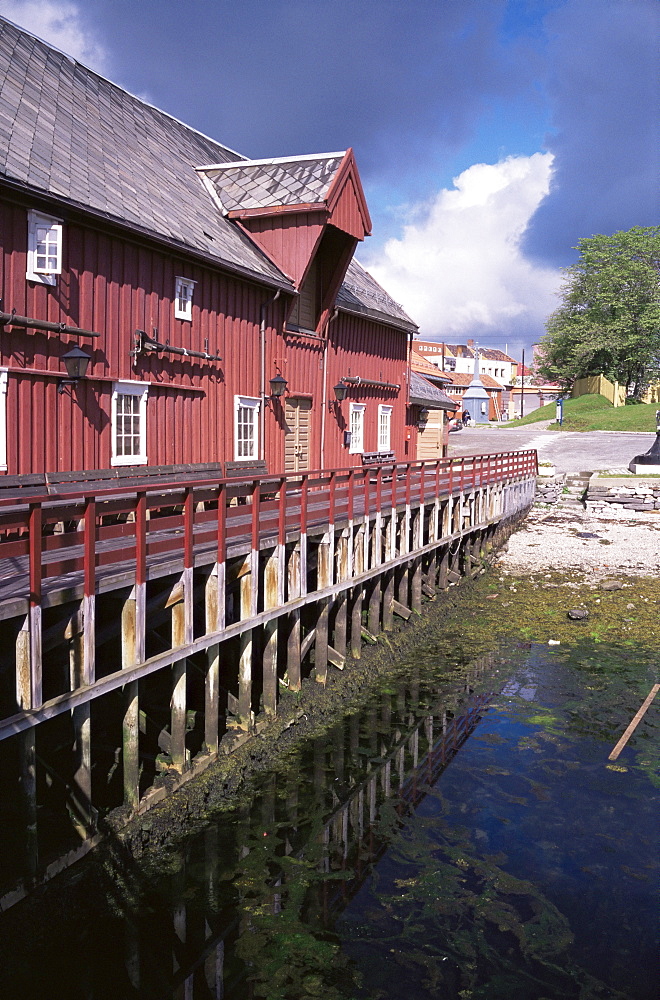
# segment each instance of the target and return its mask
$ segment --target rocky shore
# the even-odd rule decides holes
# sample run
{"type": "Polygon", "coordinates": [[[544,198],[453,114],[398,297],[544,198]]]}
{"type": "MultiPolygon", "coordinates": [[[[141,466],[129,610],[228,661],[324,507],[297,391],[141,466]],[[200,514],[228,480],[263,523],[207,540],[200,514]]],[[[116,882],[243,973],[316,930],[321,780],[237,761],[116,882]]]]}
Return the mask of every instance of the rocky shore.
{"type": "Polygon", "coordinates": [[[618,574],[651,577],[660,574],[660,512],[649,512],[646,517],[643,512],[635,511],[632,517],[625,517],[624,511],[586,510],[576,506],[566,507],[560,504],[550,509],[544,506],[535,506],[530,512],[523,526],[512,536],[500,553],[499,566],[502,573],[516,576],[531,573],[580,571],[596,578],[603,578],[618,574]]]}

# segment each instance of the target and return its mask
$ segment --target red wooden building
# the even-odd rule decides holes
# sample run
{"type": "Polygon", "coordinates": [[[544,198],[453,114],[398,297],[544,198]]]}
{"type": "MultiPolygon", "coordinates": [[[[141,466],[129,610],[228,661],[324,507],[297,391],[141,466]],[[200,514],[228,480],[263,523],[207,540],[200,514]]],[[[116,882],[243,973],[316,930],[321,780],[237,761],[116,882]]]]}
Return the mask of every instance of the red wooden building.
{"type": "Polygon", "coordinates": [[[364,452],[394,452],[398,459],[413,458],[408,412],[408,342],[417,327],[353,258],[355,247],[370,233],[370,219],[352,151],[252,162],[129,94],[11,23],[0,19],[0,470],[8,474],[183,463],[265,462],[270,472],[359,464],[364,452]],[[83,377],[66,381],[71,350],[90,357],[83,377]]]}

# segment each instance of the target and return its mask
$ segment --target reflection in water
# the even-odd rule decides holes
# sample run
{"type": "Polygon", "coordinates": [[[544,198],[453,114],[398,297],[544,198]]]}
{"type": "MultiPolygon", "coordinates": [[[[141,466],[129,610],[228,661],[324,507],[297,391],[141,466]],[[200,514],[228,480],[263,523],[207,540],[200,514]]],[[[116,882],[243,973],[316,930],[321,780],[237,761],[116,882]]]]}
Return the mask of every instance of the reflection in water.
{"type": "Polygon", "coordinates": [[[461,668],[435,663],[408,670],[406,678],[382,688],[362,712],[348,715],[327,732],[297,749],[257,782],[251,792],[180,847],[136,863],[114,843],[36,899],[15,907],[0,920],[0,992],[25,998],[64,996],[71,998],[280,998],[284,1000],[406,997],[573,998],[651,998],[653,979],[643,966],[653,947],[651,790],[648,775],[654,762],[648,749],[628,750],[627,770],[608,770],[604,763],[620,723],[646,682],[645,668],[619,651],[610,664],[600,648],[596,658],[587,650],[508,649],[461,668]]]}

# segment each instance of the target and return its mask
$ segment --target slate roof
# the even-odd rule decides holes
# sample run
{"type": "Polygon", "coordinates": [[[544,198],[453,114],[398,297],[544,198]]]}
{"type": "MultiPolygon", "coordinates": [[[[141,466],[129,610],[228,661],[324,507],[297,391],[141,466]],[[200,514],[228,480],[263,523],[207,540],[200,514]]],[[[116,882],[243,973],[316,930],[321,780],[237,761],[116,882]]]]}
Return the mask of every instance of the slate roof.
{"type": "Polygon", "coordinates": [[[406,331],[416,332],[418,328],[399,304],[395,302],[370,274],[354,258],[349,265],[343,284],[337,296],[336,305],[343,311],[369,317],[381,321],[386,315],[388,324],[397,326],[406,331]]]}
{"type": "Polygon", "coordinates": [[[212,184],[225,213],[233,211],[321,203],[325,200],[332,181],[346,153],[340,152],[311,156],[283,158],[268,160],[251,160],[235,163],[199,168],[212,184]]]}
{"type": "Polygon", "coordinates": [[[130,94],[7,21],[0,19],[0,173],[20,184],[190,248],[219,261],[284,286],[289,284],[275,266],[237,228],[226,221],[215,209],[195,170],[199,164],[242,159],[239,155],[130,94]]]}
{"type": "Polygon", "coordinates": [[[434,409],[442,409],[455,410],[458,406],[457,402],[453,400],[442,390],[432,385],[425,377],[413,370],[411,371],[410,394],[410,403],[414,405],[419,405],[434,409]]]}
{"type": "MultiPolygon", "coordinates": [[[[125,225],[263,281],[291,290],[291,283],[239,226],[222,216],[197,171],[203,165],[230,163],[234,205],[245,199],[318,197],[326,188],[345,154],[335,153],[263,162],[251,161],[129,93],[0,16],[0,177],[27,189],[125,225]]],[[[336,304],[345,309],[406,329],[417,329],[400,307],[354,260],[336,304]]]]}

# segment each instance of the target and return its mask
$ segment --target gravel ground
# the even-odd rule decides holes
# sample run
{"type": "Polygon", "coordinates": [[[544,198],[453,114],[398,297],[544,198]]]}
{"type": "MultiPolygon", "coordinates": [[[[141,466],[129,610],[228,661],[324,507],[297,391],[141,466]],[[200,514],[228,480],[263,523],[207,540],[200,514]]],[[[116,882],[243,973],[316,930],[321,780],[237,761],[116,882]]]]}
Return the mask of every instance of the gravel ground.
{"type": "Polygon", "coordinates": [[[516,575],[554,571],[580,571],[596,579],[619,575],[652,577],[660,574],[660,515],[625,520],[595,516],[578,508],[566,508],[560,506],[554,511],[544,507],[534,507],[521,528],[511,536],[498,561],[499,569],[506,574],[516,575]]]}

